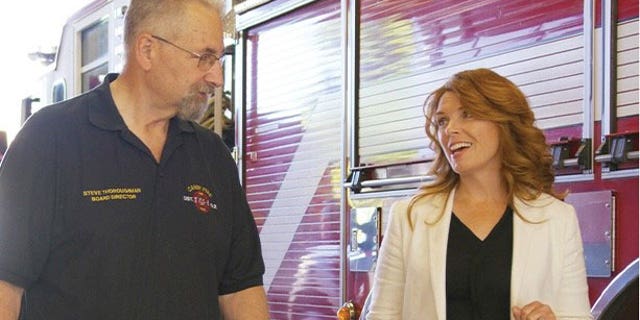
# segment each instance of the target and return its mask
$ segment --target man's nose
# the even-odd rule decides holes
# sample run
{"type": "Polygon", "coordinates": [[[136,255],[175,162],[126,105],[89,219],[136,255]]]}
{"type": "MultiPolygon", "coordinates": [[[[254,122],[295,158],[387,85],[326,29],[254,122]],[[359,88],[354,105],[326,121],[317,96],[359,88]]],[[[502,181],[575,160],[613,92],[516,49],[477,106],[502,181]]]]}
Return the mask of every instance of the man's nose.
{"type": "Polygon", "coordinates": [[[222,65],[220,62],[216,62],[205,74],[204,76],[204,80],[212,85],[216,87],[221,87],[223,84],[223,70],[222,65]]]}

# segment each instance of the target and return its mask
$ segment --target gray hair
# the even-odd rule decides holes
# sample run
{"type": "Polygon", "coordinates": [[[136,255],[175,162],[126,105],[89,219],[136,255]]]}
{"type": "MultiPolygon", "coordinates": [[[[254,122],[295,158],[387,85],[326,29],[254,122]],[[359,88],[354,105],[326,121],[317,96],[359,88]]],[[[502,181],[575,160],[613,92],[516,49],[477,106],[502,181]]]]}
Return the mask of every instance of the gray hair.
{"type": "Polygon", "coordinates": [[[130,4],[127,10],[124,25],[124,39],[125,47],[129,47],[138,34],[143,31],[169,30],[180,30],[180,26],[186,17],[184,16],[185,5],[190,2],[198,2],[206,5],[217,11],[222,18],[223,9],[221,1],[215,0],[131,0],[130,4]]]}

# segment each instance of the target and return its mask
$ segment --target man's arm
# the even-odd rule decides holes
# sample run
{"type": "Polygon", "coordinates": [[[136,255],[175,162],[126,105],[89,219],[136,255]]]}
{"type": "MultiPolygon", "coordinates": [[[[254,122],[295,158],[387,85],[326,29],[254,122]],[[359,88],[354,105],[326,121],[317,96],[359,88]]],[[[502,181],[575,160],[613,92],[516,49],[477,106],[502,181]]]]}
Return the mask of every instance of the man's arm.
{"type": "Polygon", "coordinates": [[[0,320],[17,320],[19,316],[23,292],[23,288],[17,287],[7,282],[0,280],[0,320]]]}
{"type": "Polygon", "coordinates": [[[230,294],[219,296],[219,303],[223,319],[228,320],[269,320],[269,314],[266,295],[263,286],[255,286],[230,294]]]}

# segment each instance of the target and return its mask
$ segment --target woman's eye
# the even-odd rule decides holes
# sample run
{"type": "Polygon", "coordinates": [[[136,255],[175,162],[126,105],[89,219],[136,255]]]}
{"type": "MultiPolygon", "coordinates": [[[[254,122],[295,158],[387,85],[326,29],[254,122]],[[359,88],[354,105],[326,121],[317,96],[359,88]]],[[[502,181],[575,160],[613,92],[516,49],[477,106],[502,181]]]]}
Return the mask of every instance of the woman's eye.
{"type": "Polygon", "coordinates": [[[472,118],[472,114],[469,112],[465,110],[463,110],[462,113],[462,117],[466,119],[467,118],[472,118]]]}
{"type": "Polygon", "coordinates": [[[446,126],[447,122],[448,121],[444,118],[438,118],[437,120],[436,118],[436,123],[438,127],[442,127],[446,126]]]}

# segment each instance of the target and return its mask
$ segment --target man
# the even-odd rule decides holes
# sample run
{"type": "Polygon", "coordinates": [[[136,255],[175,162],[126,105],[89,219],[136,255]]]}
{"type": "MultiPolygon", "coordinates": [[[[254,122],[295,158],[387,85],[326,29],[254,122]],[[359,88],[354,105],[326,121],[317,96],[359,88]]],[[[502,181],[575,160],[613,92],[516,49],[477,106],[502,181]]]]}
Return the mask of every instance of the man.
{"type": "Polygon", "coordinates": [[[203,111],[214,88],[222,85],[221,57],[223,53],[221,13],[217,5],[205,0],[132,0],[125,21],[125,65],[121,75],[110,74],[99,87],[83,95],[43,109],[29,119],[10,147],[0,168],[0,319],[175,319],[268,319],[268,310],[262,280],[264,269],[257,229],[238,179],[235,164],[220,138],[191,121],[203,111]]]}

